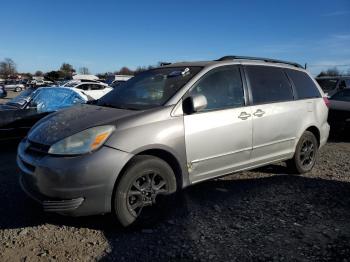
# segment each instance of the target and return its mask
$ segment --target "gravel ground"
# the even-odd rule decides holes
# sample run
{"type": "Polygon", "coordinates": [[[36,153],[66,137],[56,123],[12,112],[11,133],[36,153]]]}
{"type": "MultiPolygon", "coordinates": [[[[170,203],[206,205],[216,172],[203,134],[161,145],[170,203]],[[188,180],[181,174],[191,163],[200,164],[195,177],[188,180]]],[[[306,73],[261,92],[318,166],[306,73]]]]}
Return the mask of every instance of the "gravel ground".
{"type": "Polygon", "coordinates": [[[20,94],[21,92],[8,91],[8,95],[4,98],[0,98],[0,104],[3,104],[7,102],[14,97],[20,94]]]}
{"type": "Polygon", "coordinates": [[[15,148],[2,149],[0,153],[0,197],[2,201],[0,208],[0,261],[61,261],[72,260],[165,261],[302,261],[310,260],[327,261],[350,261],[350,142],[330,142],[322,149],[317,166],[312,172],[304,176],[289,175],[283,164],[273,165],[250,172],[245,172],[196,185],[184,191],[173,210],[161,221],[152,228],[125,230],[117,226],[110,215],[79,218],[73,218],[43,213],[40,208],[21,192],[17,179],[18,171],[15,164],[15,148]]]}

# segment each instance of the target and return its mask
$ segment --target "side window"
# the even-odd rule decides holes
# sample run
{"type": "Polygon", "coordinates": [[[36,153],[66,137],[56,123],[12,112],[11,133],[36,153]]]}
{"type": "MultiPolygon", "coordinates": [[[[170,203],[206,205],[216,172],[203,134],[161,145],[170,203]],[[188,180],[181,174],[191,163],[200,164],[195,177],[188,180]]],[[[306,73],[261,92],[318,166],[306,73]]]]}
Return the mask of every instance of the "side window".
{"type": "Polygon", "coordinates": [[[205,96],[208,103],[207,108],[202,111],[217,110],[228,108],[244,106],[245,102],[244,97],[244,93],[239,68],[236,66],[226,66],[220,68],[214,69],[206,74],[203,78],[199,80],[189,92],[190,95],[201,94],[205,96]]]}
{"type": "Polygon", "coordinates": [[[331,100],[345,101],[349,101],[350,103],[350,89],[346,89],[346,90],[341,91],[332,96],[331,100]]]}
{"type": "Polygon", "coordinates": [[[77,88],[82,90],[87,91],[91,89],[89,84],[82,84],[83,85],[79,85],[77,88]]]}
{"type": "Polygon", "coordinates": [[[291,79],[294,84],[296,91],[297,98],[299,99],[316,98],[321,97],[320,93],[317,87],[310,77],[305,73],[300,71],[290,69],[286,69],[288,75],[291,79]]]}
{"type": "Polygon", "coordinates": [[[91,84],[91,90],[102,90],[103,88],[103,86],[101,85],[95,84],[91,84]]]}
{"type": "Polygon", "coordinates": [[[282,69],[277,67],[261,66],[246,66],[246,70],[248,77],[252,94],[254,104],[261,104],[275,102],[280,102],[293,100],[293,94],[291,85],[287,77],[282,69]]]}
{"type": "Polygon", "coordinates": [[[345,80],[346,84],[346,88],[350,88],[350,79],[347,79],[345,80]]]}

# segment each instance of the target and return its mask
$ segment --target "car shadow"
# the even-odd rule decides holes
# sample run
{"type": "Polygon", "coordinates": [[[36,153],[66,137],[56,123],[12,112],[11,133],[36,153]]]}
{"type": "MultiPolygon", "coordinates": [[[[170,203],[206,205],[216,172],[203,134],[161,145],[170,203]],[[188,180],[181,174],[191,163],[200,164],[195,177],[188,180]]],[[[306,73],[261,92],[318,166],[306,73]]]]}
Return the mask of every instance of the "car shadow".
{"type": "Polygon", "coordinates": [[[110,247],[101,260],[138,261],[175,261],[216,260],[220,261],[237,260],[299,260],[310,254],[316,260],[327,256],[327,260],[349,258],[350,251],[350,183],[298,176],[286,175],[274,175],[288,173],[283,166],[273,165],[257,170],[254,178],[240,178],[243,174],[230,175],[232,180],[220,179],[204,182],[184,190],[163,218],[152,226],[145,229],[136,228],[124,229],[118,226],[112,215],[75,218],[45,213],[22,192],[18,184],[18,170],[15,166],[15,148],[7,148],[0,151],[0,195],[2,202],[0,206],[0,229],[6,229],[30,227],[46,224],[64,225],[72,227],[93,229],[102,231],[110,247]],[[239,179],[232,179],[235,175],[239,179]]]}

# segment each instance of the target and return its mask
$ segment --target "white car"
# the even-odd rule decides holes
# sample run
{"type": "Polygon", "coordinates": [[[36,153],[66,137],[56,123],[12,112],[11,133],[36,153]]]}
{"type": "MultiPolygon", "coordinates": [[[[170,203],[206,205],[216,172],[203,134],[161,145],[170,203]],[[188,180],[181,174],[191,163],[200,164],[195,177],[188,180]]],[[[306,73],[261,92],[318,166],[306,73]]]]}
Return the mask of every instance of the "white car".
{"type": "Polygon", "coordinates": [[[63,87],[67,87],[79,89],[83,91],[83,93],[94,99],[98,99],[114,89],[104,83],[96,81],[79,81],[73,80],[64,84],[63,87]]]}

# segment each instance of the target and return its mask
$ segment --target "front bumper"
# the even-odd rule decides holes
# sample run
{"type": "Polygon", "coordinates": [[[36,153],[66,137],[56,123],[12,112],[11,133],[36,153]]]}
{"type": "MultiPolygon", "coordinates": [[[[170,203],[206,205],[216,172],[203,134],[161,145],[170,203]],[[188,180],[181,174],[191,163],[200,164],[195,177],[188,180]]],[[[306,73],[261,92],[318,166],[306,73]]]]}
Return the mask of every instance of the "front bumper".
{"type": "Polygon", "coordinates": [[[103,147],[93,153],[77,156],[54,156],[46,154],[36,154],[27,150],[26,145],[26,141],[22,141],[18,148],[17,163],[21,171],[20,182],[22,189],[32,198],[42,205],[44,210],[50,212],[55,212],[67,215],[78,216],[107,213],[111,211],[112,195],[115,182],[124,165],[129,161],[132,155],[109,147],[103,147]]]}

